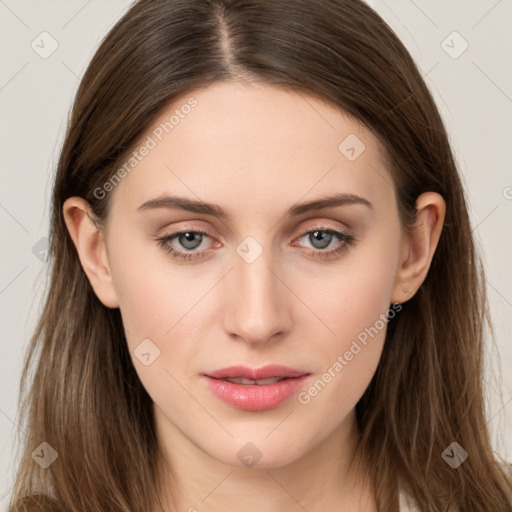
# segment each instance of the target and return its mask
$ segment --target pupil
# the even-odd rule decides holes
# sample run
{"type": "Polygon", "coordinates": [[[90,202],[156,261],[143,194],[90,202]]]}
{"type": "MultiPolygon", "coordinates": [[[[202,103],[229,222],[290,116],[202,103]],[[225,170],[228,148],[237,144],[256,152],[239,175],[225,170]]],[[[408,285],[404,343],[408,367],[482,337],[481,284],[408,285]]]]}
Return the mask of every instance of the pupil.
{"type": "Polygon", "coordinates": [[[193,249],[199,246],[201,242],[201,237],[202,235],[190,232],[180,234],[179,239],[180,244],[184,247],[188,249],[193,249]]]}
{"type": "Polygon", "coordinates": [[[324,248],[328,246],[331,240],[332,235],[323,231],[316,230],[311,234],[310,235],[310,240],[315,248],[324,248]],[[318,246],[317,244],[313,242],[320,242],[318,246]]]}

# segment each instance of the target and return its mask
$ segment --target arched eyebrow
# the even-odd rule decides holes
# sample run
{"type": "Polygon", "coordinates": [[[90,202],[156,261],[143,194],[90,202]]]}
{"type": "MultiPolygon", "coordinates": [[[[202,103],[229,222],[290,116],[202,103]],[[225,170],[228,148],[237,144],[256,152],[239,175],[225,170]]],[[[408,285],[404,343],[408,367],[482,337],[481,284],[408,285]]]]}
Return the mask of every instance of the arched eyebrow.
{"type": "MultiPolygon", "coordinates": [[[[141,212],[152,209],[165,208],[179,210],[208,215],[218,218],[225,219],[230,219],[229,213],[218,205],[201,201],[178,196],[164,195],[157,198],[149,200],[140,205],[137,210],[141,212]]],[[[296,204],[289,208],[285,215],[291,217],[297,216],[312,211],[341,206],[358,204],[366,206],[371,209],[374,209],[372,203],[366,199],[354,194],[346,193],[342,193],[317,199],[304,203],[296,204]]]]}

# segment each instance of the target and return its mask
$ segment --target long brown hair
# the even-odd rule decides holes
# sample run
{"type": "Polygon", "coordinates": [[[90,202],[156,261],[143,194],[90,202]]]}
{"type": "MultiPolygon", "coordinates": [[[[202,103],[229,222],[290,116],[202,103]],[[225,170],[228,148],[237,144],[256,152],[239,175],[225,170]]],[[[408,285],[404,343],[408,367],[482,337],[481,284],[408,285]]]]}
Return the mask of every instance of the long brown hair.
{"type": "Polygon", "coordinates": [[[137,376],[128,351],[119,310],[106,308],[97,298],[83,270],[64,221],[62,206],[67,197],[80,196],[88,201],[101,227],[108,213],[109,198],[94,194],[111,176],[165,106],[177,96],[215,82],[235,79],[270,84],[319,97],[364,123],[384,144],[397,195],[400,216],[406,229],[415,221],[415,199],[426,190],[440,193],[447,203],[446,222],[425,283],[389,324],[382,358],[370,385],[356,407],[360,435],[358,451],[365,458],[381,511],[397,511],[399,483],[417,500],[421,510],[512,511],[512,486],[493,453],[486,425],[482,385],[484,328],[489,322],[482,266],[472,236],[464,192],[440,114],[414,62],[394,33],[372,9],[358,0],[141,0],[135,3],[106,37],[90,63],[77,93],[54,182],[50,232],[50,282],[43,311],[28,350],[21,383],[20,415],[28,439],[24,443],[10,508],[15,511],[65,510],[70,512],[115,511],[147,511],[156,509],[163,484],[157,461],[161,461],[156,435],[151,400],[137,376]],[[45,470],[35,463],[31,452],[45,441],[59,454],[57,460],[45,470]],[[455,441],[467,451],[470,457],[455,470],[443,460],[442,452],[455,441]]]}

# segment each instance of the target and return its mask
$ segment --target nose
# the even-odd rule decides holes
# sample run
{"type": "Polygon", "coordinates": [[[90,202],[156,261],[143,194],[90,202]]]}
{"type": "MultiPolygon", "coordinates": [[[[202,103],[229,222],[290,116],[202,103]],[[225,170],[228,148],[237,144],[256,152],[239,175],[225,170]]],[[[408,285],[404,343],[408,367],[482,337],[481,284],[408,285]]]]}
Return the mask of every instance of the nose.
{"type": "Polygon", "coordinates": [[[283,283],[284,278],[273,264],[271,251],[264,251],[256,260],[249,263],[236,254],[234,258],[234,267],[230,274],[227,288],[226,307],[224,318],[226,332],[232,336],[251,344],[262,344],[270,340],[274,341],[290,330],[292,323],[291,303],[293,296],[283,283]]]}

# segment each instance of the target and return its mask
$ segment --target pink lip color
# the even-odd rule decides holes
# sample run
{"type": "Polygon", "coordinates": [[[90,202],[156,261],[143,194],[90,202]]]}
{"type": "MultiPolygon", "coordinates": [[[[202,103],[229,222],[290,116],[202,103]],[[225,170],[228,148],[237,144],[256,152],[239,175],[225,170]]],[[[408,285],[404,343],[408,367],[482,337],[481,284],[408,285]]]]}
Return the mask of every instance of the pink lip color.
{"type": "Polygon", "coordinates": [[[261,411],[276,408],[302,387],[304,382],[310,374],[281,366],[268,366],[258,369],[251,369],[247,367],[231,367],[209,373],[203,376],[209,389],[227,404],[238,409],[249,411],[261,411]],[[285,380],[267,385],[253,385],[237,384],[221,380],[223,378],[232,378],[239,377],[254,380],[260,380],[275,377],[286,377],[285,380]]]}

